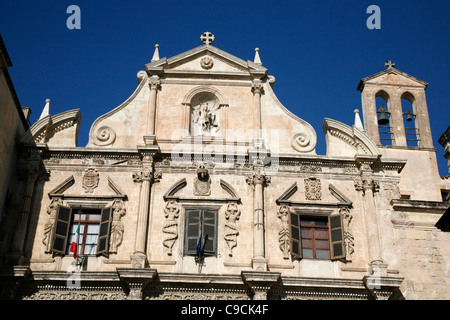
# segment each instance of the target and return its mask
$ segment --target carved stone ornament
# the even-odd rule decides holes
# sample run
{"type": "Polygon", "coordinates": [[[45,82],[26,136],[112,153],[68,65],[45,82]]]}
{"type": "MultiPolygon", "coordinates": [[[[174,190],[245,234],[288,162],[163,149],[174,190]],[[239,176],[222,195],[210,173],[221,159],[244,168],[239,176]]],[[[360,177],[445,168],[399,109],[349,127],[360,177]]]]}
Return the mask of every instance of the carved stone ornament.
{"type": "Polygon", "coordinates": [[[211,191],[210,187],[211,183],[211,179],[208,170],[204,164],[199,164],[197,170],[197,176],[194,181],[194,194],[197,195],[205,196],[210,195],[211,191]]]}
{"type": "Polygon", "coordinates": [[[321,200],[322,193],[321,192],[321,183],[320,179],[312,177],[304,180],[305,186],[305,195],[307,200],[321,200]]]}
{"type": "Polygon", "coordinates": [[[177,218],[178,220],[180,210],[179,205],[176,201],[169,201],[164,209],[164,213],[166,220],[164,224],[163,232],[166,238],[162,241],[168,256],[172,255],[172,249],[178,237],[178,223],[177,218]]]}
{"type": "Polygon", "coordinates": [[[237,246],[237,237],[239,233],[236,222],[239,220],[241,213],[237,203],[231,202],[227,204],[225,213],[225,217],[227,221],[225,224],[224,237],[229,249],[228,255],[231,257],[233,254],[232,250],[237,246]]]}
{"type": "Polygon", "coordinates": [[[212,68],[214,64],[214,63],[213,59],[209,56],[205,56],[200,60],[200,64],[202,68],[207,70],[212,68]]]}
{"type": "Polygon", "coordinates": [[[113,216],[111,226],[110,244],[109,253],[117,253],[118,247],[122,244],[123,238],[124,229],[124,225],[121,219],[126,213],[126,209],[123,200],[115,200],[112,207],[113,209],[113,216]]]}
{"type": "Polygon", "coordinates": [[[95,189],[98,185],[99,181],[99,174],[96,169],[90,168],[85,171],[85,172],[83,176],[82,183],[83,188],[84,188],[86,193],[92,193],[94,188],[95,189]]]}
{"type": "Polygon", "coordinates": [[[53,198],[47,208],[47,214],[49,215],[49,219],[48,220],[44,226],[44,236],[42,240],[43,245],[44,243],[45,249],[45,253],[50,253],[51,251],[51,240],[53,236],[54,223],[55,223],[56,216],[58,209],[59,206],[63,205],[63,202],[61,198],[53,198]]]}
{"type": "Polygon", "coordinates": [[[116,134],[114,130],[111,127],[107,126],[102,126],[97,130],[93,140],[93,143],[98,146],[107,146],[111,145],[115,142],[116,138],[116,134]]]}
{"type": "Polygon", "coordinates": [[[312,143],[311,138],[307,133],[303,132],[294,135],[291,140],[291,145],[296,151],[301,152],[308,152],[314,149],[315,145],[316,144],[312,143]]]}
{"type": "Polygon", "coordinates": [[[290,208],[286,205],[281,205],[278,212],[278,217],[281,221],[281,227],[279,233],[278,232],[279,238],[279,247],[280,249],[283,253],[283,258],[285,259],[289,259],[290,249],[290,241],[289,220],[290,208]]]}
{"type": "Polygon", "coordinates": [[[353,236],[350,224],[353,218],[350,209],[346,207],[343,207],[339,210],[343,220],[344,241],[344,245],[346,253],[345,258],[346,256],[346,261],[351,261],[354,253],[354,236],[353,236]]]}
{"type": "Polygon", "coordinates": [[[221,106],[218,99],[215,95],[208,92],[199,94],[197,98],[192,103],[191,123],[192,135],[197,136],[217,136],[219,133],[219,110],[221,106]]]}

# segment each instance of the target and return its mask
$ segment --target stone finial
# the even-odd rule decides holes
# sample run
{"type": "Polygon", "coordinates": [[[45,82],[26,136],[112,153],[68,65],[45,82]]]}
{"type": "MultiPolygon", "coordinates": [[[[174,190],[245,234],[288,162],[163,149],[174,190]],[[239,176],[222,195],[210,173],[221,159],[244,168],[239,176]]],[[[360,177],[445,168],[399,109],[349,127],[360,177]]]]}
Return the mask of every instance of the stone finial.
{"type": "Polygon", "coordinates": [[[155,44],[155,48],[153,56],[151,62],[157,61],[160,60],[159,53],[159,44],[155,44]]]}
{"type": "Polygon", "coordinates": [[[395,63],[391,63],[393,62],[390,60],[389,60],[385,62],[385,67],[390,68],[391,68],[395,67],[395,63]]]}
{"type": "Polygon", "coordinates": [[[259,48],[255,48],[255,54],[254,61],[252,61],[256,64],[262,65],[260,64],[262,64],[259,53],[259,48]]]}
{"type": "Polygon", "coordinates": [[[205,45],[209,45],[213,43],[215,39],[214,35],[210,32],[205,32],[201,35],[200,39],[205,45]]]}
{"type": "Polygon", "coordinates": [[[360,110],[356,109],[354,110],[355,116],[354,126],[362,131],[364,131],[364,128],[361,120],[359,115],[359,111],[360,110]]]}
{"type": "Polygon", "coordinates": [[[50,104],[51,100],[50,99],[46,99],[46,103],[42,112],[40,116],[39,120],[45,117],[50,115],[50,104]]]}

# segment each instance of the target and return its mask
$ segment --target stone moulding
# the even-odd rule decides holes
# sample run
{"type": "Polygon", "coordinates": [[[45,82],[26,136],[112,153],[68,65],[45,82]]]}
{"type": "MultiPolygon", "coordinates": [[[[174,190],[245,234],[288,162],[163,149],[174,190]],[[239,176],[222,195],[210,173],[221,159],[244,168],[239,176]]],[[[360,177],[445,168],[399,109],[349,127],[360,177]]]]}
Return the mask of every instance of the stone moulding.
{"type": "Polygon", "coordinates": [[[279,272],[271,272],[243,271],[239,274],[195,274],[173,273],[158,273],[156,269],[117,268],[116,271],[81,271],[77,273],[79,287],[71,288],[66,284],[73,278],[73,273],[64,271],[35,271],[25,266],[20,267],[0,268],[0,280],[4,285],[0,298],[5,299],[28,300],[63,300],[68,299],[77,300],[81,299],[88,300],[171,299],[199,300],[204,299],[218,300],[239,299],[248,299],[262,297],[269,299],[373,299],[388,298],[400,287],[403,277],[379,277],[378,286],[372,289],[370,283],[371,279],[369,275],[361,279],[349,279],[294,277],[281,276],[279,272]]]}

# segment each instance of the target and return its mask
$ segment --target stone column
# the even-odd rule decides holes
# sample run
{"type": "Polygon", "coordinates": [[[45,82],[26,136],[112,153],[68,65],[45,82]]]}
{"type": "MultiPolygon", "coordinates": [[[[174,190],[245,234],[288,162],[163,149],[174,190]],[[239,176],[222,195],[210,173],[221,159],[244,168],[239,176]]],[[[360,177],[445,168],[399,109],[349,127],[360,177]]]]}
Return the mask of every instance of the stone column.
{"type": "Polygon", "coordinates": [[[153,145],[155,142],[155,125],[156,109],[156,105],[157,91],[159,90],[161,83],[159,76],[154,75],[149,78],[150,96],[148,110],[147,124],[146,133],[144,136],[144,141],[146,145],[153,145]]]}
{"type": "Polygon", "coordinates": [[[355,158],[360,168],[360,177],[355,180],[355,189],[362,192],[363,207],[366,226],[367,239],[368,243],[370,272],[376,272],[384,276],[387,267],[382,258],[382,252],[380,243],[379,224],[374,198],[374,192],[378,192],[379,186],[378,182],[374,180],[373,173],[371,166],[377,159],[377,156],[368,156],[356,155],[355,158]]]}
{"type": "Polygon", "coordinates": [[[144,152],[140,150],[143,155],[141,170],[133,173],[133,181],[141,184],[137,226],[135,240],[135,249],[133,254],[131,257],[133,268],[144,268],[146,265],[147,256],[146,251],[146,244],[150,204],[150,197],[151,185],[154,180],[153,161],[154,152],[150,152],[148,151],[144,152]]]}
{"type": "Polygon", "coordinates": [[[259,172],[247,177],[247,183],[253,187],[253,219],[254,223],[253,232],[253,257],[252,261],[253,269],[259,271],[267,271],[267,261],[265,258],[265,241],[264,228],[265,230],[264,221],[265,220],[264,213],[264,186],[270,182],[270,176],[267,176],[259,172]]]}

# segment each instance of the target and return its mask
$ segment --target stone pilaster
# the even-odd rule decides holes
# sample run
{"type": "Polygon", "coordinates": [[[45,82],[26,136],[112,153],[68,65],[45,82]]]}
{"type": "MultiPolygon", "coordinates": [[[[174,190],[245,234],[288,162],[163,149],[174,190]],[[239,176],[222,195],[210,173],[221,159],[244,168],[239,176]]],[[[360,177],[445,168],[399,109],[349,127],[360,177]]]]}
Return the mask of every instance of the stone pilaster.
{"type": "Polygon", "coordinates": [[[253,269],[259,271],[267,271],[267,260],[265,257],[265,227],[264,223],[265,219],[264,208],[264,188],[269,182],[270,184],[271,177],[263,174],[262,170],[260,170],[247,177],[246,182],[253,187],[253,210],[254,214],[253,219],[254,223],[253,232],[253,257],[252,261],[253,269]]]}
{"type": "Polygon", "coordinates": [[[142,163],[141,170],[133,173],[133,181],[140,184],[140,194],[137,225],[135,241],[135,249],[133,254],[131,257],[133,267],[138,268],[144,268],[147,263],[146,242],[147,238],[148,222],[150,207],[150,196],[152,183],[156,181],[157,176],[155,174],[153,164],[153,157],[156,153],[155,148],[145,147],[138,147],[142,157],[142,163]]]}
{"type": "Polygon", "coordinates": [[[378,158],[377,156],[357,155],[356,154],[355,159],[358,165],[359,165],[360,175],[355,181],[355,189],[362,192],[362,197],[368,245],[369,255],[369,263],[371,270],[375,270],[381,274],[379,275],[385,275],[387,266],[383,261],[382,256],[382,252],[380,243],[381,241],[379,231],[379,223],[374,198],[374,192],[378,192],[379,188],[379,183],[374,177],[371,166],[378,158]]]}
{"type": "Polygon", "coordinates": [[[149,78],[150,95],[148,109],[147,128],[146,133],[144,136],[144,143],[147,145],[151,145],[155,144],[155,128],[156,112],[157,92],[161,86],[161,82],[159,76],[154,75],[149,78]]]}
{"type": "Polygon", "coordinates": [[[254,97],[254,107],[253,105],[254,114],[253,127],[256,131],[256,138],[261,138],[262,136],[261,130],[262,128],[261,107],[261,95],[263,91],[263,87],[262,82],[260,79],[256,79],[254,80],[253,80],[251,89],[253,93],[254,97]]]}
{"type": "Polygon", "coordinates": [[[21,206],[21,211],[19,212],[19,216],[12,241],[11,249],[7,256],[8,264],[15,265],[20,265],[25,261],[24,251],[24,247],[31,210],[32,200],[35,188],[35,184],[40,174],[42,162],[41,157],[43,152],[46,148],[46,144],[38,147],[25,147],[21,155],[22,161],[20,161],[18,168],[19,172],[18,174],[20,179],[24,182],[24,187],[21,206]]]}

